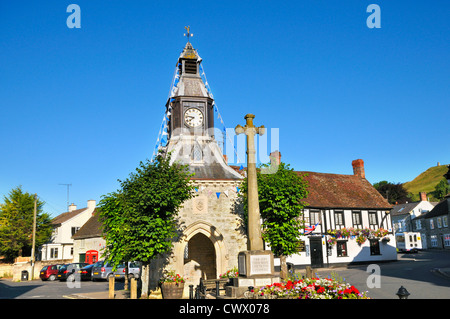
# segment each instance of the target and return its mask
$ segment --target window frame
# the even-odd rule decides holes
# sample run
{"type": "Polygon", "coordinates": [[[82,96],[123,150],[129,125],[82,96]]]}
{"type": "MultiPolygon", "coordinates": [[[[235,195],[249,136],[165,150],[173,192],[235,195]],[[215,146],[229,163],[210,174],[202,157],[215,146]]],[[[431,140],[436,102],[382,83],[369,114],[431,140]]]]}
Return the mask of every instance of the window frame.
{"type": "Polygon", "coordinates": [[[337,257],[348,257],[348,251],[347,240],[338,240],[337,242],[336,240],[337,257]]]}
{"type": "Polygon", "coordinates": [[[335,227],[336,229],[340,229],[345,227],[345,216],[344,211],[340,210],[334,212],[334,217],[335,227]]]}
{"type": "Polygon", "coordinates": [[[316,225],[318,222],[320,225],[321,219],[321,212],[317,210],[314,210],[309,212],[309,220],[310,226],[316,225]],[[314,219],[313,217],[314,215],[314,219]]]}
{"type": "Polygon", "coordinates": [[[352,211],[352,224],[354,228],[363,228],[362,219],[362,212],[360,211],[352,211]],[[358,219],[359,223],[355,223],[355,219],[358,219]],[[354,217],[357,216],[357,218],[354,217]]]}
{"type": "Polygon", "coordinates": [[[378,229],[378,216],[377,211],[370,211],[368,212],[369,228],[374,229],[378,229]],[[374,217],[374,221],[373,219],[374,217]]]}

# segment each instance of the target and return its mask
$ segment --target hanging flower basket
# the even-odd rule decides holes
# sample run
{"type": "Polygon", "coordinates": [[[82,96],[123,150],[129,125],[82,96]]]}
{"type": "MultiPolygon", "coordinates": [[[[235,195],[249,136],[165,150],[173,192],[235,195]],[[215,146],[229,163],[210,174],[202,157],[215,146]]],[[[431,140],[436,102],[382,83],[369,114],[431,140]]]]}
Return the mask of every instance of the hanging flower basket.
{"type": "Polygon", "coordinates": [[[328,230],[329,237],[327,241],[331,245],[336,244],[337,239],[350,237],[352,239],[356,238],[356,242],[360,245],[364,244],[368,238],[375,238],[382,239],[383,242],[388,242],[389,240],[387,236],[389,232],[385,229],[381,228],[374,230],[368,228],[360,229],[356,229],[351,227],[349,228],[342,228],[338,230],[328,230]]]}

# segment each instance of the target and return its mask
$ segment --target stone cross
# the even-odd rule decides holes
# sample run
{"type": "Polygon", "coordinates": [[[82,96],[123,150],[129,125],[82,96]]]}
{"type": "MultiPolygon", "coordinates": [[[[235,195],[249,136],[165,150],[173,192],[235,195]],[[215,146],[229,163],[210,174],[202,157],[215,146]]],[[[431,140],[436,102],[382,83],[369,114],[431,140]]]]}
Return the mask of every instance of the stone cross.
{"type": "Polygon", "coordinates": [[[247,114],[244,118],[246,119],[246,123],[245,127],[238,125],[234,128],[237,135],[244,133],[247,135],[247,169],[248,191],[248,231],[249,241],[248,250],[264,250],[261,234],[261,229],[259,205],[257,181],[256,162],[256,154],[254,138],[256,134],[262,135],[266,132],[264,126],[254,127],[253,120],[256,116],[252,114],[247,114]]]}

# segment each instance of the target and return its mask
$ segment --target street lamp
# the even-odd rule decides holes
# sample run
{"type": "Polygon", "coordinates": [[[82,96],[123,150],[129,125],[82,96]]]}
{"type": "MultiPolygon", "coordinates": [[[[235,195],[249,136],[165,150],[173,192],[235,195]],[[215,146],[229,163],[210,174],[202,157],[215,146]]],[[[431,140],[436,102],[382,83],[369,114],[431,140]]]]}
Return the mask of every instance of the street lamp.
{"type": "Polygon", "coordinates": [[[402,286],[401,286],[396,294],[399,298],[400,299],[408,299],[408,296],[411,294],[402,286]]]}

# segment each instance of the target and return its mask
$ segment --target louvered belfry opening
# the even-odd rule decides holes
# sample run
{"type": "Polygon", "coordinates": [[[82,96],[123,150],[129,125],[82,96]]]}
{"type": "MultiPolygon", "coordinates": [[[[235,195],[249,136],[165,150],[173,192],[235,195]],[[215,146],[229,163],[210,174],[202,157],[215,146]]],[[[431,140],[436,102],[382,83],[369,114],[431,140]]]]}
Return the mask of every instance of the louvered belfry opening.
{"type": "Polygon", "coordinates": [[[188,74],[197,74],[197,61],[192,59],[188,59],[186,60],[185,61],[185,73],[188,74]]]}

